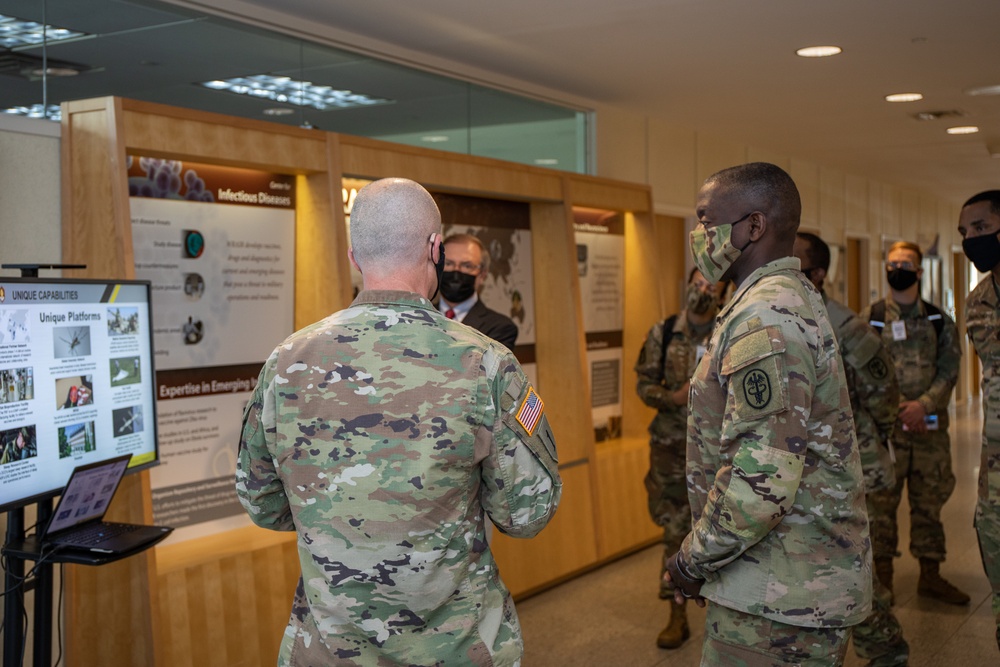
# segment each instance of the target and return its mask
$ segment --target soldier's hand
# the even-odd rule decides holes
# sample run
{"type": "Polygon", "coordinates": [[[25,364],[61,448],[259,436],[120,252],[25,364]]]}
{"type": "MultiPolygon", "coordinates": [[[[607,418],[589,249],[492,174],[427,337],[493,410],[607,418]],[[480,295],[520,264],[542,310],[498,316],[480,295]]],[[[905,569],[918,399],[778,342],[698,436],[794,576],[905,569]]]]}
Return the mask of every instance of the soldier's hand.
{"type": "Polygon", "coordinates": [[[900,408],[898,417],[905,427],[908,432],[920,434],[926,432],[925,418],[926,414],[922,405],[919,401],[904,401],[900,403],[900,408]]]}
{"type": "Polygon", "coordinates": [[[668,558],[665,562],[665,580],[673,584],[675,601],[679,604],[683,604],[686,599],[693,599],[699,607],[704,607],[706,603],[704,598],[699,594],[705,579],[694,578],[684,570],[683,560],[679,551],[668,558]]]}
{"type": "Polygon", "coordinates": [[[690,390],[690,380],[673,392],[671,397],[675,405],[680,406],[684,406],[687,404],[690,390]]]}

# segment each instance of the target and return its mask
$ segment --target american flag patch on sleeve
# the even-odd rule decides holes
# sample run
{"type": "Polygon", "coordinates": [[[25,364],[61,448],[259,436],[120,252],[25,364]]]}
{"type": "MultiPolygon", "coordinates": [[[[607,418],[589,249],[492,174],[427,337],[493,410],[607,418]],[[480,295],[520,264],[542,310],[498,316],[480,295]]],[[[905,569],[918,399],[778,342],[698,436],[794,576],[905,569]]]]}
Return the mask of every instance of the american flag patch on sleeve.
{"type": "Polygon", "coordinates": [[[529,436],[533,435],[543,414],[544,404],[541,398],[535,391],[533,387],[529,386],[528,392],[515,417],[517,420],[527,432],[529,436]]]}

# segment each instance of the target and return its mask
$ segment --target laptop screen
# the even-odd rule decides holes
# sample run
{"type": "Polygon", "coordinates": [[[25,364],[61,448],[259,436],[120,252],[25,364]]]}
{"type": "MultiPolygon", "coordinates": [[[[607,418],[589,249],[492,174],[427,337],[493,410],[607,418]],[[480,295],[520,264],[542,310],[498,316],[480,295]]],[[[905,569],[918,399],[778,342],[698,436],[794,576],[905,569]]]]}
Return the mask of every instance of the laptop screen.
{"type": "Polygon", "coordinates": [[[47,536],[85,522],[103,517],[128,466],[132,454],[128,454],[101,462],[78,467],[73,472],[63,494],[60,498],[46,532],[47,536]]]}

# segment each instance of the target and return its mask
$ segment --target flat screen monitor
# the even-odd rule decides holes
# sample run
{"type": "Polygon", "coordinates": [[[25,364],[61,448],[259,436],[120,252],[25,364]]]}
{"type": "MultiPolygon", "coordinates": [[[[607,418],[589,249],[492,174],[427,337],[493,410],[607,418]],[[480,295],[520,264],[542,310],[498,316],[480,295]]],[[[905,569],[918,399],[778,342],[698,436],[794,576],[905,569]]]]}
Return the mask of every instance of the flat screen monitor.
{"type": "Polygon", "coordinates": [[[152,338],[151,287],[148,281],[0,278],[0,511],[6,511],[61,492],[75,467],[131,453],[130,471],[158,464],[154,359],[152,338]]]}

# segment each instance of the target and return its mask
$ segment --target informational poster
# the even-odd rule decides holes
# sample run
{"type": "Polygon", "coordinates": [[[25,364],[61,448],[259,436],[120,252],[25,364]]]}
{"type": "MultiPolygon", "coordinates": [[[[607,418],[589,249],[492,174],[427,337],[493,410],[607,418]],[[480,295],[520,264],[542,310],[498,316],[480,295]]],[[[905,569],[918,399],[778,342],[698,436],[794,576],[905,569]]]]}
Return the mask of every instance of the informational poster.
{"type": "Polygon", "coordinates": [[[620,437],[621,431],[623,376],[622,346],[624,322],[623,310],[624,292],[624,222],[621,214],[602,210],[574,208],[575,234],[584,326],[587,344],[587,354],[591,385],[591,401],[595,439],[599,442],[620,437]]]}
{"type": "Polygon", "coordinates": [[[274,347],[294,330],[295,185],[293,176],[134,156],[129,159],[129,183],[136,276],[152,281],[155,360],[158,389],[158,421],[162,464],[152,470],[154,520],[178,528],[171,540],[187,539],[248,523],[234,491],[235,458],[243,410],[262,365],[274,347]]]}
{"type": "MultiPolygon", "coordinates": [[[[488,274],[479,296],[487,307],[511,318],[518,327],[518,335],[514,352],[529,378],[537,388],[535,353],[536,338],[530,222],[530,209],[525,203],[448,194],[432,193],[441,211],[444,237],[460,233],[473,235],[482,242],[490,256],[488,274]]],[[[357,192],[370,181],[345,177],[343,181],[344,207],[349,229],[351,208],[357,192]]],[[[352,269],[352,279],[356,294],[361,288],[361,275],[352,269]]]]}

